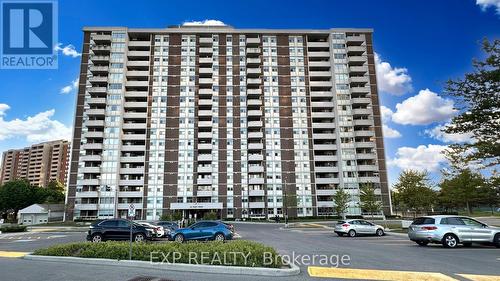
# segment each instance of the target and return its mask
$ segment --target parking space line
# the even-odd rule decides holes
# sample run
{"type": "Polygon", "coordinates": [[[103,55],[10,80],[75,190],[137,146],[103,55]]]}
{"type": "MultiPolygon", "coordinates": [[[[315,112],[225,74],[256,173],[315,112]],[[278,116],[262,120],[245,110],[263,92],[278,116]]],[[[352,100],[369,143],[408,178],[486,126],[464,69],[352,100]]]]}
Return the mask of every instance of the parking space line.
{"type": "Polygon", "coordinates": [[[27,252],[23,252],[5,251],[0,251],[0,257],[9,258],[18,258],[23,257],[29,253],[27,252]]]}
{"type": "Polygon", "coordinates": [[[465,274],[455,274],[461,277],[465,278],[469,280],[476,281],[495,281],[500,280],[500,276],[487,275],[483,275],[465,274]]]}
{"type": "Polygon", "coordinates": [[[310,266],[308,269],[309,276],[314,277],[332,278],[349,279],[376,280],[392,280],[396,281],[415,280],[437,281],[456,280],[456,279],[441,273],[431,272],[422,272],[402,271],[382,270],[360,269],[341,268],[325,267],[318,267],[310,266]]]}

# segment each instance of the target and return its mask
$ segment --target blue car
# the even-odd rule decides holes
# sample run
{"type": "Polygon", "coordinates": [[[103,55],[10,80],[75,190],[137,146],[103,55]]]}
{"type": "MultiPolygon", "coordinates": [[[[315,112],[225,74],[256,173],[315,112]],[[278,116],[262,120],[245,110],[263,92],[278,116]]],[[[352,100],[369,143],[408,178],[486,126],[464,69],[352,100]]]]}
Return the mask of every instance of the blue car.
{"type": "Polygon", "coordinates": [[[233,237],[233,233],[229,226],[221,222],[215,221],[200,221],[190,226],[185,228],[180,228],[175,230],[170,233],[170,240],[173,240],[177,242],[181,242],[192,240],[211,240],[220,241],[231,240],[233,237]]]}

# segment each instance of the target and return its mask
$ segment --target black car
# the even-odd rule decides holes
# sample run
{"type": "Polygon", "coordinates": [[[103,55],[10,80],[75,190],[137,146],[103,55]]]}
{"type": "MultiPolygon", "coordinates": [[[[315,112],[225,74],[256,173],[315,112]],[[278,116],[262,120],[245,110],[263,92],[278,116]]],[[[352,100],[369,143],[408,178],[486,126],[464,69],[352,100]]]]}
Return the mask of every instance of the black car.
{"type": "Polygon", "coordinates": [[[136,242],[140,242],[151,239],[152,235],[145,227],[141,225],[131,221],[123,219],[109,219],[105,220],[99,221],[91,225],[90,225],[88,233],[86,237],[87,241],[98,242],[109,240],[130,240],[130,225],[132,222],[132,239],[136,242]]]}

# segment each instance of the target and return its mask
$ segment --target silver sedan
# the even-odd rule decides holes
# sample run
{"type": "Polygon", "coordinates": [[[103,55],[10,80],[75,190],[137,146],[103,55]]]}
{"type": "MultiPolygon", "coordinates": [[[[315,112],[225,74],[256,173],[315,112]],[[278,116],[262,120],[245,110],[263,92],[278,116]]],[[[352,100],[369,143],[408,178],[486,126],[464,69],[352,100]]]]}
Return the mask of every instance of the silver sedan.
{"type": "Polygon", "coordinates": [[[338,221],[334,229],[335,233],[340,236],[348,235],[350,237],[354,237],[360,234],[373,235],[382,236],[385,234],[383,226],[377,225],[365,220],[359,219],[352,219],[350,220],[346,220],[338,221]]]}

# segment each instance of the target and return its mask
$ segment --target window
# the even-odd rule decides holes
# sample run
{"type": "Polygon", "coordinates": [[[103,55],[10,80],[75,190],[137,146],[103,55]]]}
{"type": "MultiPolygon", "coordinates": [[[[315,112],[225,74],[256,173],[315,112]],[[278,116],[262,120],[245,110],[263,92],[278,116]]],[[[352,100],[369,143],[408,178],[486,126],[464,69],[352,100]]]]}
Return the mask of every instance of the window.
{"type": "Polygon", "coordinates": [[[422,218],[418,218],[413,221],[412,225],[418,225],[431,224],[435,224],[435,220],[434,218],[420,217],[422,218]]]}
{"type": "Polygon", "coordinates": [[[129,222],[124,220],[120,220],[119,222],[118,220],[118,227],[130,227],[130,226],[129,222]]]}
{"type": "Polygon", "coordinates": [[[110,227],[116,227],[118,224],[119,223],[115,220],[107,220],[109,221],[104,221],[99,224],[99,226],[110,227]]]}
{"type": "Polygon", "coordinates": [[[483,224],[475,220],[468,218],[455,218],[461,220],[463,223],[464,224],[468,226],[482,227],[483,225],[483,224]]]}
{"type": "Polygon", "coordinates": [[[455,217],[451,217],[449,218],[445,218],[441,219],[441,224],[448,225],[464,225],[464,222],[460,219],[455,217]]]}

